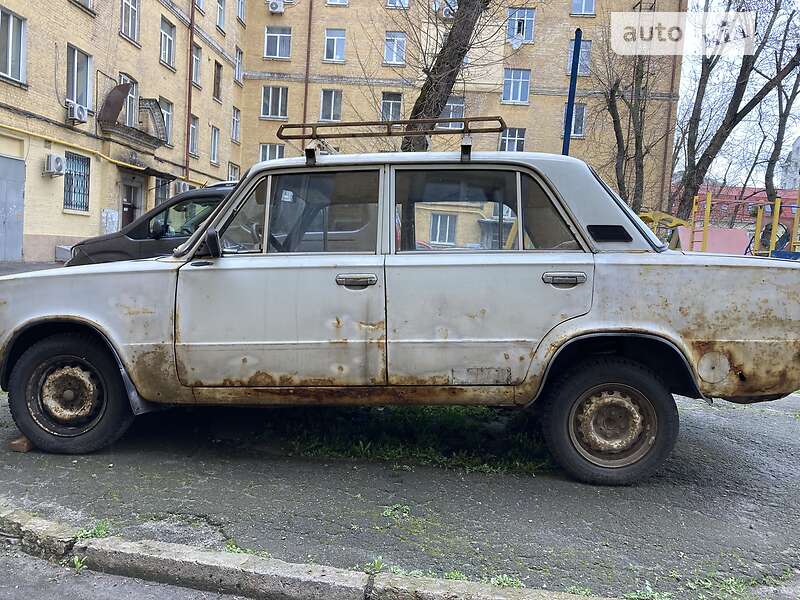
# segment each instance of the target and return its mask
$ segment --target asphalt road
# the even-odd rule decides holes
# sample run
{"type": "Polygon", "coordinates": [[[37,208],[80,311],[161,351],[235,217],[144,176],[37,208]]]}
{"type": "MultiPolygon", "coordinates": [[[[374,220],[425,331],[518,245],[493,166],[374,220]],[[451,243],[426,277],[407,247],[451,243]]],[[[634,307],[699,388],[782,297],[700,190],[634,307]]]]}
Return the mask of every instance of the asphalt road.
{"type": "Polygon", "coordinates": [[[185,589],[173,586],[145,582],[140,580],[95,573],[85,570],[77,572],[71,567],[54,564],[25,555],[12,546],[0,544],[0,600],[52,600],[56,597],[60,600],[211,600],[237,600],[237,597],[185,589]]]}
{"type": "MultiPolygon", "coordinates": [[[[125,438],[111,449],[85,457],[8,452],[6,443],[18,435],[4,403],[0,399],[0,493],[23,507],[49,517],[90,528],[98,519],[109,518],[113,531],[131,538],[152,538],[220,548],[233,539],[237,547],[267,552],[276,558],[353,568],[380,558],[385,565],[440,574],[456,569],[476,580],[502,574],[518,576],[527,586],[562,590],[579,585],[601,594],[619,596],[649,589],[671,592],[673,598],[797,598],[797,587],[780,593],[754,589],[754,578],[792,579],[800,572],[800,395],[773,403],[744,407],[721,402],[710,408],[700,401],[680,400],[682,428],[676,452],[659,475],[634,487],[609,488],[580,485],[552,468],[537,475],[475,472],[386,461],[301,457],[302,450],[266,435],[270,422],[283,417],[280,409],[178,409],[139,417],[125,438]]],[[[327,422],[331,410],[318,415],[327,422]]]]}

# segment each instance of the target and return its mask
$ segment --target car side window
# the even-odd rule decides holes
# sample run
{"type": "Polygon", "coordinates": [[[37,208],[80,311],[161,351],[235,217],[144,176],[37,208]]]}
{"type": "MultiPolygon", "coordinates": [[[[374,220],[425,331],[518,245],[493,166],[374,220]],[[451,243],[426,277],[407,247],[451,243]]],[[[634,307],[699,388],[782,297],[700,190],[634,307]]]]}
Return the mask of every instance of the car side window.
{"type": "Polygon", "coordinates": [[[398,170],[395,175],[396,237],[401,251],[474,250],[518,250],[516,173],[506,170],[478,170],[452,169],[448,170],[398,170]]]}
{"type": "Polygon", "coordinates": [[[379,170],[297,173],[273,176],[269,218],[268,253],[346,252],[375,253],[377,246],[378,206],[380,182],[379,170]]]}
{"type": "Polygon", "coordinates": [[[268,179],[264,178],[258,183],[238,209],[223,231],[221,237],[223,253],[228,254],[240,254],[261,253],[263,249],[264,225],[266,214],[266,206],[268,183],[268,179]]]}
{"type": "Polygon", "coordinates": [[[187,237],[193,234],[197,227],[205,221],[218,203],[218,199],[202,198],[180,202],[163,211],[151,219],[150,232],[154,231],[155,222],[160,223],[161,233],[160,238],[172,238],[187,237]]]}
{"type": "Polygon", "coordinates": [[[550,198],[540,184],[524,172],[521,176],[521,191],[523,220],[523,246],[525,250],[581,250],[581,247],[562,217],[557,211],[550,198]]]}

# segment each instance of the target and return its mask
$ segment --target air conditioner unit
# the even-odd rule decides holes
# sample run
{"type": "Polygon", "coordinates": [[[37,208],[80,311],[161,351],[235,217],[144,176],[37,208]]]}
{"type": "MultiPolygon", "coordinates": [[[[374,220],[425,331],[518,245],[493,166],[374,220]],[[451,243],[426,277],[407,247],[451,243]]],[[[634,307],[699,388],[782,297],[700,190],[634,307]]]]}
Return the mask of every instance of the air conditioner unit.
{"type": "Polygon", "coordinates": [[[64,157],[56,154],[47,154],[43,174],[48,175],[52,177],[63,176],[65,169],[65,164],[64,157]]]}
{"type": "Polygon", "coordinates": [[[275,14],[283,14],[285,10],[285,4],[284,0],[269,0],[267,2],[270,13],[275,14]]]}
{"type": "Polygon", "coordinates": [[[88,120],[88,111],[87,107],[76,103],[70,102],[67,107],[67,119],[74,124],[77,123],[86,123],[88,120]]]}
{"type": "Polygon", "coordinates": [[[192,188],[189,183],[185,181],[176,180],[174,183],[175,195],[180,194],[188,191],[192,188]]]}

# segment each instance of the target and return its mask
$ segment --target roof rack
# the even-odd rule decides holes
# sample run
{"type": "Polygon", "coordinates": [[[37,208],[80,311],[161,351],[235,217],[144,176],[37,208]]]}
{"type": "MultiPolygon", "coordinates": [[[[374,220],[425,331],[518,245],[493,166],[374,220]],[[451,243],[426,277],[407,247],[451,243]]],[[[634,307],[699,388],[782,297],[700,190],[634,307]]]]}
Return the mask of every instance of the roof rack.
{"type": "Polygon", "coordinates": [[[278,128],[277,137],[283,141],[306,140],[312,141],[305,149],[306,161],[311,167],[315,164],[320,144],[330,139],[391,137],[442,135],[462,135],[461,152],[461,161],[470,161],[472,142],[472,134],[481,133],[499,133],[505,131],[506,125],[501,116],[486,116],[484,117],[439,118],[375,121],[325,122],[290,124],[283,124],[278,128]],[[411,124],[428,126],[406,131],[406,126],[411,124]],[[436,125],[461,124],[458,128],[452,127],[440,128],[436,125]]]}

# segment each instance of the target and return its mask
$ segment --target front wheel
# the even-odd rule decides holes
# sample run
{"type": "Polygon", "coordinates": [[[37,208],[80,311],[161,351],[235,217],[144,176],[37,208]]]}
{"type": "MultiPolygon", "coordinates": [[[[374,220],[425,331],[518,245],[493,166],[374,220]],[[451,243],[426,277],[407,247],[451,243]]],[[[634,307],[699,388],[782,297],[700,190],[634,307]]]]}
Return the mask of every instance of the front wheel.
{"type": "Polygon", "coordinates": [[[544,400],[543,426],[545,439],[555,460],[574,478],[589,483],[616,485],[629,484],[649,476],[664,463],[676,443],[679,427],[679,417],[674,399],[657,375],[639,363],[620,358],[603,358],[584,362],[571,369],[550,387],[544,400]]]}
{"type": "Polygon", "coordinates": [[[74,454],[91,452],[113,443],[127,430],[134,419],[117,364],[106,347],[92,338],[80,335],[62,334],[43,339],[26,350],[15,364],[9,381],[9,404],[12,416],[20,430],[36,447],[48,452],[74,454]]]}

